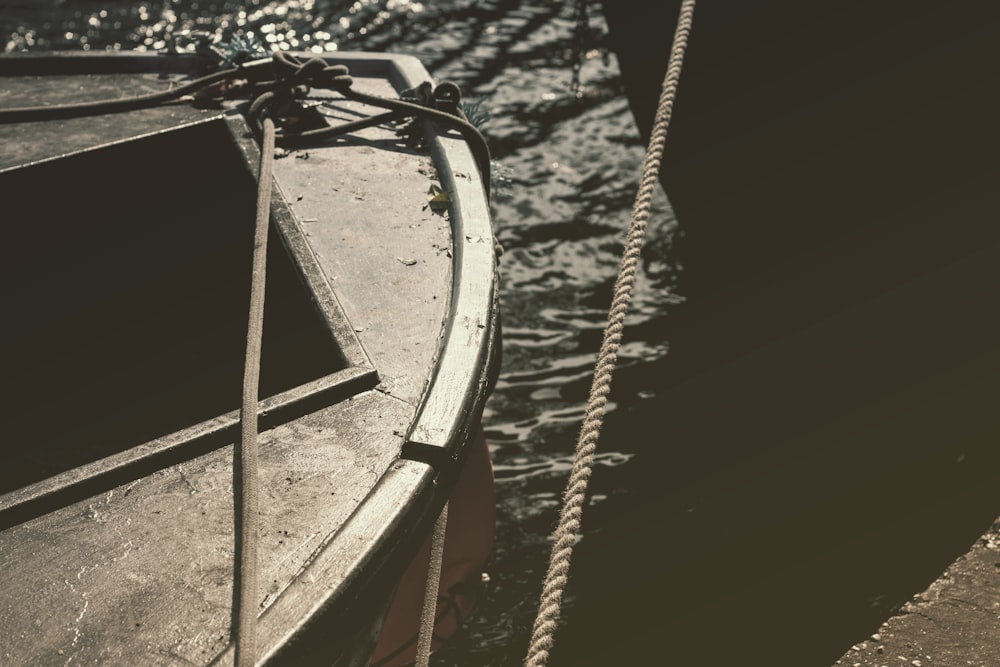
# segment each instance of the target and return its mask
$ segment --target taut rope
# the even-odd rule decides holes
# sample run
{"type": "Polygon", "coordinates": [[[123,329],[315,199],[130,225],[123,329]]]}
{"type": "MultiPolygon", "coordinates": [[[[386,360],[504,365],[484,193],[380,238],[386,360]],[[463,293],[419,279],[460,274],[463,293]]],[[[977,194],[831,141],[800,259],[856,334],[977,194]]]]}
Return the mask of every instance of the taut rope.
{"type": "Polygon", "coordinates": [[[432,536],[431,549],[424,598],[422,606],[416,651],[415,667],[428,667],[431,651],[434,627],[436,623],[436,610],[440,584],[445,538],[448,516],[448,505],[446,502],[435,524],[432,536]]]}
{"type": "Polygon", "coordinates": [[[563,503],[554,536],[555,540],[525,663],[526,667],[544,667],[547,663],[561,609],[562,596],[566,586],[573,547],[578,536],[582,511],[616,361],[652,201],[688,38],[691,30],[695,0],[683,0],[649,145],[646,154],[625,247],[614,289],[614,294],[589,396],[584,420],[576,447],[572,469],[563,498],[563,503]]]}
{"type": "Polygon", "coordinates": [[[256,662],[256,627],[259,592],[258,583],[259,499],[257,422],[259,380],[264,303],[267,239],[270,216],[271,187],[275,145],[275,127],[271,117],[264,116],[262,124],[261,150],[252,268],[252,278],[241,412],[241,435],[239,443],[240,482],[241,488],[239,499],[239,563],[235,662],[237,666],[252,665],[256,662]]]}

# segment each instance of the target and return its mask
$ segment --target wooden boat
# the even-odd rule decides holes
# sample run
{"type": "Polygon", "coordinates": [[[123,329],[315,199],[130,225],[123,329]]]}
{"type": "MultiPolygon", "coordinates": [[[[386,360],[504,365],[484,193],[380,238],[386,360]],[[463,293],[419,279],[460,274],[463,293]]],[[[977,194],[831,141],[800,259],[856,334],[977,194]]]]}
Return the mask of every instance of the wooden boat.
{"type": "MultiPolygon", "coordinates": [[[[235,514],[234,443],[238,437],[242,356],[245,349],[259,149],[244,98],[207,100],[196,94],[194,100],[51,120],[24,119],[0,125],[0,178],[5,226],[3,361],[6,458],[0,477],[0,578],[6,603],[0,606],[0,661],[4,664],[227,664],[233,661],[235,514]]],[[[460,476],[497,368],[496,260],[482,160],[455,126],[418,118],[402,136],[398,116],[331,90],[312,89],[278,131],[294,141],[299,121],[313,129],[381,116],[379,122],[277,152],[271,201],[260,396],[259,664],[367,664],[393,592],[460,476]]],[[[220,68],[207,54],[80,54],[12,55],[0,58],[0,115],[12,108],[122,99],[172,89],[220,68]]],[[[414,58],[372,54],[336,54],[324,63],[348,68],[351,92],[393,99],[431,79],[414,58]]],[[[492,507],[478,514],[480,548],[492,535],[492,507]]],[[[267,61],[239,66],[250,80],[272,77],[267,61]]],[[[492,494],[490,478],[476,484],[492,494]]]]}

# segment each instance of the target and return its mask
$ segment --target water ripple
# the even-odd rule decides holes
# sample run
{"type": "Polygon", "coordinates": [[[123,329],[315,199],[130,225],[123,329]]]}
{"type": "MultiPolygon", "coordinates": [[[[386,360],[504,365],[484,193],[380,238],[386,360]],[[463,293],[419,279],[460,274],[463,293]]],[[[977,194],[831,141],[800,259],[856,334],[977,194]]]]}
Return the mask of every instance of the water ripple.
{"type": "MultiPolygon", "coordinates": [[[[568,476],[573,464],[573,457],[565,457],[551,458],[541,461],[532,461],[525,458],[515,457],[501,465],[496,465],[493,470],[497,482],[516,481],[523,481],[534,477],[561,478],[568,476]]],[[[613,452],[595,454],[593,461],[595,467],[617,467],[628,463],[635,455],[613,452]]]]}

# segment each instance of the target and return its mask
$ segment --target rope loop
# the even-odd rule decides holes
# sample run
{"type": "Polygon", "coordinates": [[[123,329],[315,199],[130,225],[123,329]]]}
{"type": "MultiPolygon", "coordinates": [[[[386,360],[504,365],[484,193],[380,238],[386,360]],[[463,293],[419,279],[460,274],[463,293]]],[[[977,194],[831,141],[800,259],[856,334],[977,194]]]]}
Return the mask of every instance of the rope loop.
{"type": "Polygon", "coordinates": [[[449,81],[443,81],[434,88],[433,95],[434,105],[437,109],[456,116],[463,116],[460,110],[461,98],[461,90],[456,83],[449,81]]]}
{"type": "Polygon", "coordinates": [[[247,119],[259,143],[263,136],[264,118],[274,118],[279,104],[278,96],[274,90],[267,90],[253,99],[249,107],[247,114],[247,119]]]}

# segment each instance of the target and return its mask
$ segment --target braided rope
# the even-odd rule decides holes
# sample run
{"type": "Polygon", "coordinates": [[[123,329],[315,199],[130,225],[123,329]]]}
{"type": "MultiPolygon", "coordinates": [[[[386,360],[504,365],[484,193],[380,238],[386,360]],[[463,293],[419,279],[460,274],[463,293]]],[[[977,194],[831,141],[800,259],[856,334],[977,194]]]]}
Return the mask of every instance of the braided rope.
{"type": "Polygon", "coordinates": [[[563,504],[554,535],[555,539],[525,662],[526,667],[544,667],[547,663],[560,615],[562,596],[568,581],[568,574],[573,548],[578,538],[582,511],[615,366],[646,227],[678,84],[683,58],[691,28],[695,0],[683,0],[649,145],[647,150],[624,251],[615,285],[613,299],[596,366],[584,420],[575,452],[573,466],[563,498],[563,504]]]}
{"type": "Polygon", "coordinates": [[[265,276],[275,135],[275,125],[269,117],[264,117],[262,125],[263,129],[253,252],[251,289],[241,411],[241,436],[238,444],[240,491],[238,511],[239,523],[237,619],[235,643],[235,664],[239,666],[256,664],[256,633],[257,611],[259,598],[258,575],[259,509],[259,486],[257,429],[258,396],[265,288],[265,276]]]}

